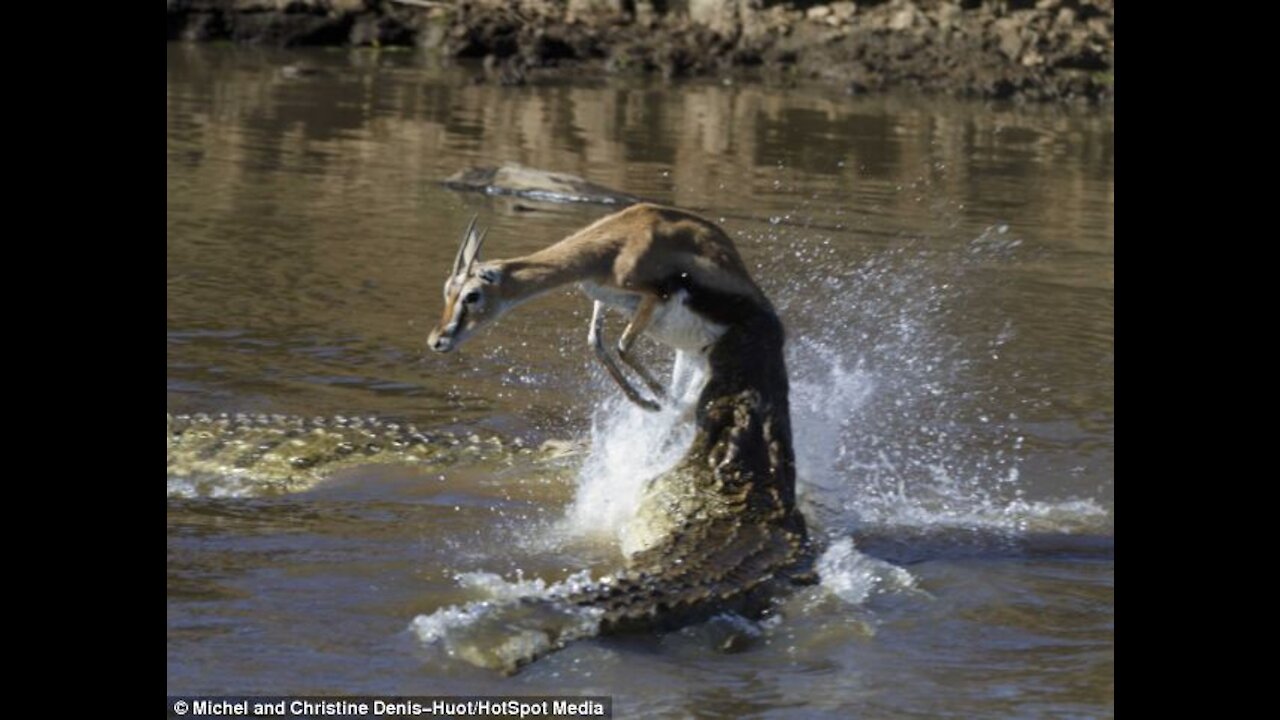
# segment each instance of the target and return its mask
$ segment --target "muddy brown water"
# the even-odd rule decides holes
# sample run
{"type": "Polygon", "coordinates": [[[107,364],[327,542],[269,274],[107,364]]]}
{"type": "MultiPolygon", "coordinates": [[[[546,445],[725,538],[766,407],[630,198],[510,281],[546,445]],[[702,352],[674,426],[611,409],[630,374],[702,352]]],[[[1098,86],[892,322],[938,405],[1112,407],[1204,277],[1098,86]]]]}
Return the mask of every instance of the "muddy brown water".
{"type": "MultiPolygon", "coordinates": [[[[497,444],[434,466],[357,466],[296,493],[268,492],[234,479],[168,477],[168,689],[171,694],[611,694],[617,716],[1095,717],[1112,715],[1114,644],[1113,119],[1109,111],[1032,109],[899,98],[849,98],[822,91],[708,83],[667,85],[611,80],[510,88],[473,82],[479,69],[437,67],[413,53],[276,51],[170,44],[167,51],[168,411],[374,416],[537,444],[560,440],[571,452],[531,456],[497,444]],[[745,629],[734,653],[721,651],[724,628],[706,625],[663,636],[582,640],[508,678],[457,661],[422,628],[446,629],[449,607],[585,570],[602,575],[619,563],[613,527],[627,514],[638,471],[659,462],[647,436],[662,430],[624,404],[585,348],[589,301],[567,290],[530,303],[447,357],[424,350],[459,232],[474,212],[490,227],[486,256],[513,256],[542,247],[602,215],[601,207],[544,205],[448,191],[436,182],[464,166],[507,161],[556,170],[721,218],[787,324],[801,492],[825,551],[822,584],[782,600],[777,617],[745,629]]],[[[643,357],[665,372],[670,354],[646,346],[643,357]]]]}

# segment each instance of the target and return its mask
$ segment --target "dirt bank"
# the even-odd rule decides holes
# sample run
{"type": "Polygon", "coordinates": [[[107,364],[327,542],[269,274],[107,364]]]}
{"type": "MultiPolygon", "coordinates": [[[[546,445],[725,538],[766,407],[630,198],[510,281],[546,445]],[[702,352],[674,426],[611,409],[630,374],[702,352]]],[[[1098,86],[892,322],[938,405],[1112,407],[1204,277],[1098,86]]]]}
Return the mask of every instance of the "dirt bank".
{"type": "Polygon", "coordinates": [[[281,45],[421,46],[453,58],[485,58],[486,78],[512,85],[593,67],[616,73],[659,73],[666,77],[755,75],[773,81],[824,80],[855,94],[894,89],[909,89],[959,96],[1049,101],[1110,101],[1114,93],[1113,0],[881,0],[877,2],[771,3],[758,0],[345,0],[168,0],[168,37],[172,40],[224,40],[281,45]]]}

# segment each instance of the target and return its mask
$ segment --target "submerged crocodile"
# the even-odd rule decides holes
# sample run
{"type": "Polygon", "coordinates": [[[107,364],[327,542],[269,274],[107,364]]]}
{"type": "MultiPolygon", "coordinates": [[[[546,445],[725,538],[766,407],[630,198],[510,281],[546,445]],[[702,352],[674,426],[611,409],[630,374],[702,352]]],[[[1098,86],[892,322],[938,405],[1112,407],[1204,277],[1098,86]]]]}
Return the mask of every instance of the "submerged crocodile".
{"type": "MultiPolygon", "coordinates": [[[[543,170],[508,162],[495,166],[475,166],[462,169],[441,181],[442,186],[456,191],[481,193],[492,196],[504,196],[534,201],[535,205],[517,204],[516,210],[535,210],[538,203],[582,203],[609,206],[615,209],[652,201],[636,195],[595,183],[570,173],[543,170]]],[[[843,225],[819,222],[812,218],[794,219],[789,216],[760,217],[744,213],[736,213],[722,209],[715,212],[719,217],[774,226],[788,226],[814,230],[841,232],[847,230],[843,225]]],[[[857,231],[864,237],[880,236],[895,239],[895,234],[862,227],[857,231]]]]}
{"type": "Polygon", "coordinates": [[[463,169],[442,181],[443,186],[456,190],[482,192],[489,195],[506,195],[547,202],[575,202],[627,206],[641,201],[639,197],[597,184],[568,173],[547,171],[512,163],[505,163],[499,166],[478,166],[463,169]]]}
{"type": "MultiPolygon", "coordinates": [[[[447,462],[461,455],[477,455],[504,445],[497,436],[459,435],[449,431],[420,429],[412,423],[400,423],[372,417],[301,417],[276,414],[195,414],[167,415],[167,467],[169,477],[197,483],[203,479],[240,478],[257,493],[291,492],[304,489],[344,468],[384,463],[417,464],[447,462]]],[[[533,454],[533,450],[517,439],[504,448],[508,454],[533,454]]],[[[560,450],[559,444],[549,443],[546,450],[560,450]]]]}
{"type": "Polygon", "coordinates": [[[478,328],[529,298],[576,281],[597,302],[590,336],[596,352],[630,399],[649,410],[657,406],[631,388],[602,341],[603,306],[618,308],[632,317],[619,345],[621,356],[661,398],[661,387],[626,353],[640,332],[705,361],[706,379],[695,408],[696,431],[692,446],[674,469],[654,479],[645,490],[638,514],[640,544],[618,576],[483,608],[467,630],[471,637],[454,638],[449,649],[468,661],[510,672],[582,635],[640,630],[670,630],[728,612],[758,617],[783,586],[813,582],[813,553],[802,514],[797,507],[783,327],[772,305],[752,279],[728,236],[716,224],[683,210],[641,203],[605,218],[546,249],[522,258],[478,262],[483,233],[468,227],[445,290],[445,312],[427,344],[437,351],[451,351],[478,328]],[[490,639],[505,632],[511,639],[494,643],[490,639]]]}

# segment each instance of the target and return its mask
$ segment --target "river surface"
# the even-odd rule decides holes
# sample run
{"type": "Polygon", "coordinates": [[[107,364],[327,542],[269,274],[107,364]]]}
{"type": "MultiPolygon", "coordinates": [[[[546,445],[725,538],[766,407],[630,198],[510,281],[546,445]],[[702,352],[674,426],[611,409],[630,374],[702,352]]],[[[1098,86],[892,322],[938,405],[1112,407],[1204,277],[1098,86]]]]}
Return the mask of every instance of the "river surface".
{"type": "MultiPolygon", "coordinates": [[[[512,88],[478,81],[480,67],[438,67],[417,54],[349,50],[293,52],[172,44],[167,47],[167,411],[377,417],[497,440],[438,463],[358,465],[289,492],[245,477],[168,477],[168,691],[172,694],[610,694],[617,717],[1103,717],[1113,715],[1114,629],[1113,117],[1110,111],[1022,108],[892,97],[852,98],[818,89],[588,79],[512,88]],[[617,530],[632,512],[642,481],[672,461],[673,416],[645,414],[623,402],[585,345],[590,302],[566,289],[522,307],[451,355],[427,353],[424,338],[441,311],[441,285],[471,214],[489,228],[485,257],[510,257],[540,249],[604,214],[599,205],[553,206],[450,191],[437,182],[463,167],[506,161],[571,173],[644,197],[695,209],[725,226],[786,323],[802,506],[822,543],[821,583],[781,600],[777,617],[742,628],[729,653],[715,623],[661,636],[583,639],[508,678],[457,659],[441,639],[463,622],[458,606],[536,589],[585,570],[599,577],[620,565],[617,530]]],[[[671,354],[641,341],[644,361],[669,373],[671,354]]]]}

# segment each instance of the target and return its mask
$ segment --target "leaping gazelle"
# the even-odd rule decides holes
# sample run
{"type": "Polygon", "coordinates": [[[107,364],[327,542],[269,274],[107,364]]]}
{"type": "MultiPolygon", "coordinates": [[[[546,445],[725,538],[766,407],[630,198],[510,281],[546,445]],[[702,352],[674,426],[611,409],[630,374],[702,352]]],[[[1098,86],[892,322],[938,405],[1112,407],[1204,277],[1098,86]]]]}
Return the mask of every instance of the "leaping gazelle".
{"type": "Polygon", "coordinates": [[[603,341],[603,326],[605,306],[621,309],[631,319],[618,340],[617,353],[659,399],[666,396],[662,385],[630,354],[636,340],[643,334],[680,351],[705,353],[735,320],[746,312],[772,307],[750,276],[730,237],[714,223],[686,211],[650,204],[637,204],[601,219],[550,247],[523,257],[505,260],[478,261],[485,232],[477,229],[474,217],[464,234],[451,273],[444,286],[444,310],[439,325],[429,334],[428,345],[437,352],[451,352],[476,330],[521,303],[553,289],[575,282],[594,302],[588,340],[595,353],[628,398],[646,410],[659,410],[658,402],[644,398],[627,379],[603,341]]]}

